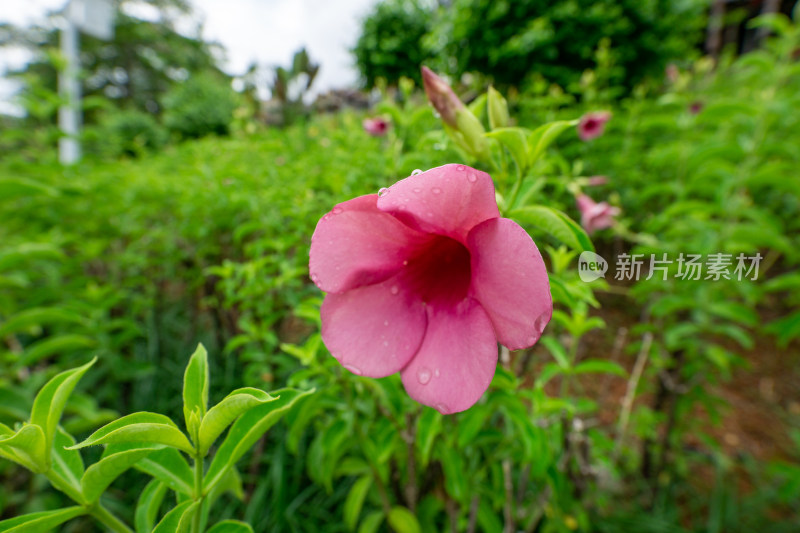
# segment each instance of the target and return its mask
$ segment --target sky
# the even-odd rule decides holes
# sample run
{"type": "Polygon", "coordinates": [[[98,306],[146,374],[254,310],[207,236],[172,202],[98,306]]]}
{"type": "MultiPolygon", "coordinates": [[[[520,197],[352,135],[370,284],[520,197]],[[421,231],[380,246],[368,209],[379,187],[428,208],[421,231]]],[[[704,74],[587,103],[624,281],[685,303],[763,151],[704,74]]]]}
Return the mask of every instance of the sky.
{"type": "MultiPolygon", "coordinates": [[[[203,39],[221,43],[228,52],[223,69],[233,75],[242,74],[252,62],[267,66],[290,66],[294,52],[305,45],[312,61],[322,65],[314,84],[314,92],[353,85],[357,80],[357,75],[349,49],[355,44],[359,34],[360,22],[377,0],[191,0],[199,17],[203,22],[203,39]]],[[[0,0],[0,23],[8,22],[24,25],[36,22],[43,22],[48,11],[62,9],[68,0],[0,0]]],[[[18,68],[30,57],[22,49],[0,49],[0,76],[10,68],[18,68]]],[[[8,80],[0,77],[0,112],[5,113],[21,111],[12,104],[14,85],[8,80]]],[[[147,19],[148,10],[139,8],[132,13],[147,19]]]]}

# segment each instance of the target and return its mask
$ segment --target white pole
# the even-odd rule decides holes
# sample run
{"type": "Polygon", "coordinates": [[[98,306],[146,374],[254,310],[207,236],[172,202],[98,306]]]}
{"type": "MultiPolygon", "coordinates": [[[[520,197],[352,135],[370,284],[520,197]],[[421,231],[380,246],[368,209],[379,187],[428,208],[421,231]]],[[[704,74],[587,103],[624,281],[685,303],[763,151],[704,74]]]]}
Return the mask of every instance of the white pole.
{"type": "Polygon", "coordinates": [[[61,51],[66,61],[65,69],[59,73],[59,93],[63,101],[59,109],[59,126],[64,136],[59,139],[59,159],[62,164],[68,165],[77,162],[80,157],[80,148],[78,137],[81,121],[80,98],[80,83],[78,78],[79,66],[78,31],[76,26],[68,14],[65,18],[65,24],[61,31],[60,38],[61,51]]]}

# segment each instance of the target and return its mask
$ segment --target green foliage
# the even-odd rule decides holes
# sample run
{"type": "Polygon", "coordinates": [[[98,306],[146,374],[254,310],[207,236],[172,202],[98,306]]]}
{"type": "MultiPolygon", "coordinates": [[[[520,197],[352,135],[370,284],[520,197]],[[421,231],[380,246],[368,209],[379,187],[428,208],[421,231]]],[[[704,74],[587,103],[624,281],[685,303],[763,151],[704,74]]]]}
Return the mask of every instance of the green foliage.
{"type": "Polygon", "coordinates": [[[99,152],[108,151],[112,155],[138,155],[150,150],[156,150],[162,148],[167,142],[168,133],[151,114],[134,110],[113,112],[100,129],[89,133],[90,141],[88,149],[99,152]],[[98,137],[91,139],[93,133],[98,137]]]}
{"type": "MultiPolygon", "coordinates": [[[[221,481],[235,475],[235,463],[295,402],[314,391],[302,392],[283,388],[275,398],[260,390],[256,395],[276,400],[275,404],[261,404],[251,416],[251,409],[240,408],[235,412],[227,411],[225,420],[217,419],[213,425],[219,435],[230,423],[234,424],[213,460],[204,479],[204,460],[209,450],[200,451],[198,431],[205,419],[208,399],[208,364],[206,349],[200,344],[188,363],[184,377],[184,410],[197,418],[187,418],[188,439],[166,416],[152,413],[135,413],[111,422],[76,446],[72,437],[58,427],[64,406],[76,385],[94,362],[60,373],[49,381],[38,394],[28,423],[16,431],[0,424],[0,455],[46,477],[54,487],[63,492],[79,506],[28,514],[0,522],[0,531],[28,532],[48,530],[80,515],[89,514],[112,531],[126,533],[132,530],[102,506],[99,498],[120,475],[147,458],[168,477],[190,486],[189,490],[177,490],[178,502],[153,528],[156,533],[181,531],[196,533],[205,530],[210,505],[216,497],[213,489],[221,481]],[[84,471],[82,459],[77,450],[88,446],[105,444],[103,456],[84,471]],[[180,465],[186,462],[174,448],[185,452],[194,459],[194,475],[186,465],[182,476],[180,465]]],[[[167,489],[177,487],[169,481],[163,482],[164,474],[156,474],[140,497],[136,513],[136,529],[149,531],[156,520],[167,489]]],[[[227,519],[209,530],[223,532],[253,531],[248,525],[227,519]]],[[[144,466],[142,470],[149,473],[152,466],[144,466]]]]}
{"type": "Polygon", "coordinates": [[[359,70],[370,87],[381,77],[393,82],[402,76],[417,77],[419,66],[431,56],[457,76],[468,72],[486,75],[502,87],[521,86],[539,76],[563,87],[578,90],[583,71],[614,63],[605,84],[623,85],[629,90],[648,76],[660,78],[668,61],[681,60],[691,55],[703,38],[705,1],[633,0],[563,0],[555,3],[542,0],[453,0],[435,10],[407,1],[380,2],[363,24],[362,33],[354,52],[359,70]]]}
{"type": "Polygon", "coordinates": [[[183,138],[197,138],[211,134],[224,135],[228,133],[233,117],[233,113],[238,104],[238,98],[227,80],[208,75],[191,76],[188,80],[173,87],[164,95],[161,101],[164,111],[164,125],[171,131],[183,138]]]}
{"type": "Polygon", "coordinates": [[[418,0],[385,0],[376,4],[373,10],[363,21],[361,34],[353,50],[357,66],[366,86],[373,87],[380,78],[391,85],[397,84],[401,77],[409,77],[421,83],[419,68],[430,56],[423,43],[423,38],[431,29],[431,11],[418,0]]]}

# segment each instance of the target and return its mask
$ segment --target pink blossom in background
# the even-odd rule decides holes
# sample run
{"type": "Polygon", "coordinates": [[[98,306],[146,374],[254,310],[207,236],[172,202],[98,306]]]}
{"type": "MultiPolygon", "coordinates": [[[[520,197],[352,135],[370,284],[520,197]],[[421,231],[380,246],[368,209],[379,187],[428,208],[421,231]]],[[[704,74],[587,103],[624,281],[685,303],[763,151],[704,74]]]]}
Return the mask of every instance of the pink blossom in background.
{"type": "Polygon", "coordinates": [[[586,114],[582,116],[577,127],[579,137],[584,141],[588,141],[596,138],[600,136],[604,133],[605,125],[610,119],[612,115],[610,111],[594,111],[586,114]]]}
{"type": "Polygon", "coordinates": [[[597,230],[608,228],[612,226],[614,221],[614,217],[620,214],[619,208],[610,206],[607,202],[596,202],[586,195],[581,194],[576,197],[578,208],[581,214],[581,223],[587,233],[591,234],[597,230]]]}
{"type": "Polygon", "coordinates": [[[547,271],[538,249],[526,231],[515,222],[500,216],[490,175],[466,166],[450,164],[408,177],[375,194],[358,197],[337,205],[318,222],[311,243],[309,268],[312,281],[327,294],[321,308],[322,338],[332,355],[354,374],[378,378],[400,372],[405,389],[412,398],[445,414],[463,411],[476,403],[489,386],[496,369],[499,342],[513,350],[535,345],[553,314],[547,271]]]}
{"type": "Polygon", "coordinates": [[[424,89],[429,100],[433,106],[440,115],[443,121],[453,128],[458,128],[457,124],[456,115],[458,110],[465,107],[449,85],[440,77],[427,67],[422,66],[421,71],[424,89]]]}
{"type": "Polygon", "coordinates": [[[597,176],[592,176],[587,179],[587,186],[601,186],[607,184],[609,180],[607,176],[601,175],[595,175],[597,176]]]}
{"type": "Polygon", "coordinates": [[[368,118],[363,120],[362,125],[365,131],[369,134],[376,137],[380,136],[384,136],[387,132],[389,128],[389,122],[385,119],[381,117],[376,117],[372,118],[368,118]]]}
{"type": "Polygon", "coordinates": [[[704,106],[702,102],[700,101],[693,101],[689,108],[690,113],[694,114],[698,114],[702,110],[704,106]]]}
{"type": "Polygon", "coordinates": [[[680,75],[680,69],[675,63],[671,63],[666,66],[665,71],[665,75],[668,81],[673,84],[679,81],[680,75]]]}

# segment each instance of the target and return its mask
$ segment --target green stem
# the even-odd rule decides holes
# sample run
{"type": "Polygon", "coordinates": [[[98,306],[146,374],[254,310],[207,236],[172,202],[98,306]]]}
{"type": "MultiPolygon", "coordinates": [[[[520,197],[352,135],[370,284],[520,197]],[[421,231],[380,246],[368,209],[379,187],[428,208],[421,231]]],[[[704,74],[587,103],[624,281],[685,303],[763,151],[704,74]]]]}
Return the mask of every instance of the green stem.
{"type": "Polygon", "coordinates": [[[87,508],[89,515],[93,517],[103,524],[112,531],[116,533],[133,533],[132,529],[106,509],[98,502],[91,506],[87,506],[81,492],[54,470],[51,468],[44,474],[54,487],[63,492],[69,497],[77,503],[87,508]]]}
{"type": "Polygon", "coordinates": [[[98,503],[91,508],[89,514],[115,533],[134,533],[131,529],[119,519],[112,514],[100,504],[98,503]]]}
{"type": "Polygon", "coordinates": [[[192,533],[201,533],[202,511],[202,505],[204,497],[203,489],[204,466],[202,457],[199,453],[194,456],[194,497],[195,501],[198,505],[193,518],[192,527],[192,533]]]}

